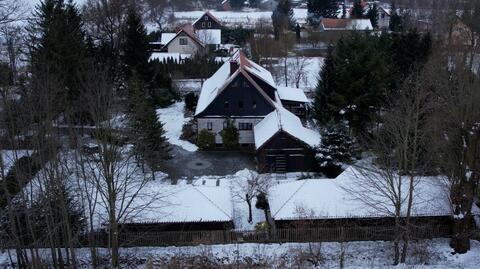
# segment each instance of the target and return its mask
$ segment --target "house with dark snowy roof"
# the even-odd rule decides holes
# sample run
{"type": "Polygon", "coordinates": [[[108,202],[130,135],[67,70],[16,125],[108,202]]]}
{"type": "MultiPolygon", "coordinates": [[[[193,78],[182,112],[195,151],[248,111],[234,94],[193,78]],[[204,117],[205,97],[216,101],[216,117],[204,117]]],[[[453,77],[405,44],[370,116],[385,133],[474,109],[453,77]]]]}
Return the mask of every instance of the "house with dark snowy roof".
{"type": "Polygon", "coordinates": [[[220,21],[214,16],[212,14],[210,11],[206,11],[203,15],[193,22],[193,25],[195,29],[221,29],[222,25],[220,21]]]}
{"type": "Polygon", "coordinates": [[[305,127],[297,115],[300,107],[305,108],[308,101],[302,89],[278,87],[269,71],[247,58],[243,52],[239,51],[232,56],[230,60],[224,63],[215,74],[204,82],[199,98],[195,113],[195,117],[197,121],[198,131],[205,129],[215,134],[215,141],[217,145],[222,145],[222,138],[220,133],[226,126],[226,119],[233,120],[239,132],[239,143],[244,146],[253,148],[257,154],[259,166],[263,171],[277,172],[298,171],[308,170],[311,150],[321,141],[318,133],[305,127]],[[293,112],[289,110],[292,106],[284,106],[284,103],[295,104],[293,112]]]}
{"type": "Polygon", "coordinates": [[[174,33],[162,33],[161,36],[160,41],[150,43],[154,50],[159,50],[166,53],[188,54],[193,55],[199,53],[204,53],[208,50],[216,50],[221,44],[221,29],[222,27],[220,21],[207,10],[203,15],[192,23],[187,24],[181,27],[174,33]]]}

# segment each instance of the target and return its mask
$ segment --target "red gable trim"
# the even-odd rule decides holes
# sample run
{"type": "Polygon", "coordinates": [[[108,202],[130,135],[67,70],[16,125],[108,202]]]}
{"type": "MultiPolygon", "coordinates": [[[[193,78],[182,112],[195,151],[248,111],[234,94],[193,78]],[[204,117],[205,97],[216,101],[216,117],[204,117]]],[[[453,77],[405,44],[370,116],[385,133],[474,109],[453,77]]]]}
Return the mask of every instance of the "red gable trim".
{"type": "Polygon", "coordinates": [[[193,24],[195,24],[199,21],[206,15],[220,25],[221,25],[221,22],[214,16],[213,15],[210,11],[206,11],[201,17],[196,20],[195,20],[193,24]]]}
{"type": "Polygon", "coordinates": [[[206,46],[202,43],[191,29],[193,29],[192,25],[191,24],[187,24],[178,31],[174,38],[171,39],[168,43],[163,46],[163,48],[165,48],[182,33],[184,33],[202,47],[204,47],[206,46]]]}
{"type": "Polygon", "coordinates": [[[348,19],[337,19],[327,18],[323,18],[321,21],[322,24],[324,28],[335,29],[344,29],[347,27],[348,23],[348,19]]]}

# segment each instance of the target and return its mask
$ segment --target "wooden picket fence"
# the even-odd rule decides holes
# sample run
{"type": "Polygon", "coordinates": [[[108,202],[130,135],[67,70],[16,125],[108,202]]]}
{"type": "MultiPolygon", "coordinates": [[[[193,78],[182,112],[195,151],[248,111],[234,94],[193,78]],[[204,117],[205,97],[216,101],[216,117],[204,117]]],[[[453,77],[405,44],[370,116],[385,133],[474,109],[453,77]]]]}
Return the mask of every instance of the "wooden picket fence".
{"type": "MultiPolygon", "coordinates": [[[[332,242],[365,241],[383,240],[388,241],[394,239],[394,228],[389,226],[384,227],[380,226],[360,227],[305,228],[293,228],[279,229],[270,232],[253,230],[249,231],[218,230],[210,231],[172,231],[156,232],[152,231],[138,232],[119,232],[119,242],[122,247],[165,246],[179,246],[223,244],[252,243],[276,243],[299,242],[332,242]]],[[[448,225],[429,225],[425,226],[417,226],[411,229],[411,240],[422,239],[427,239],[451,236],[451,227],[448,225]]],[[[78,239],[77,247],[86,247],[90,246],[103,247],[108,247],[109,235],[105,232],[98,232],[87,235],[85,235],[78,239]]],[[[40,242],[36,242],[35,247],[48,247],[48,245],[40,242]]],[[[9,248],[8,244],[0,244],[4,248],[9,248]]]]}
{"type": "MultiPolygon", "coordinates": [[[[180,246],[204,244],[207,245],[214,244],[255,243],[275,243],[298,242],[326,242],[388,240],[394,240],[394,227],[383,227],[373,226],[371,227],[344,227],[322,228],[296,228],[278,229],[272,232],[260,231],[186,231],[164,232],[124,232],[119,234],[119,240],[121,245],[125,247],[144,246],[180,246]]],[[[435,225],[433,226],[417,226],[411,229],[411,239],[428,239],[442,237],[450,237],[452,228],[448,225],[435,225]]],[[[104,237],[108,234],[99,234],[96,241],[100,245],[109,241],[104,237]]]]}

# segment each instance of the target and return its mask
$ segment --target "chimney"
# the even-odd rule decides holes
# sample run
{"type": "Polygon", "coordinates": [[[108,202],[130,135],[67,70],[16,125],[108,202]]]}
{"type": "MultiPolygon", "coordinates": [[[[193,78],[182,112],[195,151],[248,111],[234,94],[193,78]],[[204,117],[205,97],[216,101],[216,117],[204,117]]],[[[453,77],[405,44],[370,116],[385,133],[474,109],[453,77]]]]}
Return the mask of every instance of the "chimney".
{"type": "Polygon", "coordinates": [[[232,75],[238,70],[239,66],[237,62],[238,61],[232,60],[230,62],[230,75],[232,75]]]}

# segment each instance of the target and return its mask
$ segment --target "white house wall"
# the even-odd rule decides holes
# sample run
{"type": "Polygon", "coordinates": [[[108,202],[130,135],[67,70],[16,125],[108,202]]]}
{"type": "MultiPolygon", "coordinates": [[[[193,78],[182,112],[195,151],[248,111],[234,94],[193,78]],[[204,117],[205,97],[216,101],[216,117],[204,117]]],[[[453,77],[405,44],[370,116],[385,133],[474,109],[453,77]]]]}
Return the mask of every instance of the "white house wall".
{"type": "Polygon", "coordinates": [[[170,42],[167,47],[168,49],[168,53],[174,53],[189,54],[193,55],[200,51],[202,47],[196,43],[193,39],[187,36],[183,35],[177,37],[170,42]],[[186,38],[187,40],[187,45],[180,45],[180,39],[182,38],[186,38]]]}
{"type": "MultiPolygon", "coordinates": [[[[218,144],[222,144],[222,138],[220,133],[223,129],[224,123],[226,118],[198,118],[197,121],[198,127],[198,131],[204,129],[208,129],[208,122],[212,123],[212,130],[208,131],[215,133],[215,142],[218,144]]],[[[239,130],[239,144],[255,144],[254,138],[253,127],[264,118],[234,118],[235,126],[239,129],[239,123],[252,123],[252,130],[239,130]]]]}

